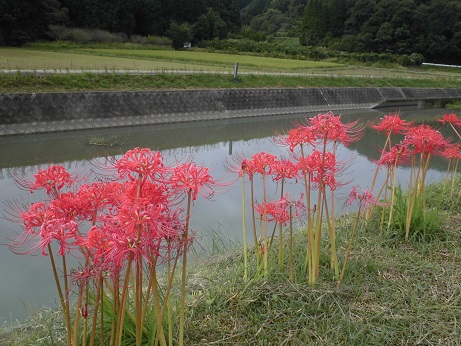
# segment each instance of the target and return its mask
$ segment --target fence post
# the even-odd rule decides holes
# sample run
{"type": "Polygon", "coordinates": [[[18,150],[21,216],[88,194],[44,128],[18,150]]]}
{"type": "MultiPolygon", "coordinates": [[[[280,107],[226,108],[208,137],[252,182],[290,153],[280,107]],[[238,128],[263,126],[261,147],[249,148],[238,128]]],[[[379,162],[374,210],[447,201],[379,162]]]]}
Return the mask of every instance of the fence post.
{"type": "Polygon", "coordinates": [[[238,62],[235,62],[234,69],[234,79],[237,79],[238,77],[238,62]]]}

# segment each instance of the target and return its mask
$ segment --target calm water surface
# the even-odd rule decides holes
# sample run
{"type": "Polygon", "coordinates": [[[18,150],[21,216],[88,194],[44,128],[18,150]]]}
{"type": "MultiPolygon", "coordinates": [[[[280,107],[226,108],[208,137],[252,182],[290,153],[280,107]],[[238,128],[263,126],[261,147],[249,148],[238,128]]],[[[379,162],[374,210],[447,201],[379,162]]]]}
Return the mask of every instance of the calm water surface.
{"type": "MultiPolygon", "coordinates": [[[[284,115],[264,118],[217,121],[192,124],[163,125],[36,135],[18,136],[0,138],[0,216],[8,212],[8,205],[11,201],[20,203],[39,200],[42,196],[24,191],[15,185],[12,174],[20,174],[30,179],[39,168],[51,163],[61,164],[71,172],[83,173],[95,168],[91,161],[101,160],[108,155],[118,155],[137,146],[161,151],[167,162],[190,159],[209,168],[214,177],[230,182],[231,178],[223,166],[236,155],[248,157],[262,150],[280,156],[288,157],[288,150],[274,145],[270,138],[276,132],[287,130],[299,116],[284,115]],[[90,137],[117,135],[120,144],[113,147],[96,147],[88,144],[90,137]]],[[[57,306],[57,295],[48,258],[43,256],[16,256],[5,246],[0,246],[0,324],[8,326],[22,320],[43,306],[57,306]]],[[[212,201],[198,199],[193,207],[193,226],[198,240],[206,250],[207,234],[219,232],[222,238],[241,242],[241,183],[220,189],[212,201]]],[[[375,166],[371,161],[378,158],[384,139],[368,128],[361,141],[339,151],[339,160],[354,161],[343,179],[351,182],[339,191],[339,198],[344,198],[352,186],[358,184],[365,187],[370,185],[375,166]]],[[[400,111],[402,118],[430,123],[434,117],[439,117],[447,112],[442,109],[387,109],[379,111],[374,110],[342,112],[342,120],[346,122],[358,119],[375,122],[386,113],[400,111]]],[[[20,226],[0,218],[1,244],[22,231],[20,226]]],[[[435,181],[441,177],[446,166],[444,160],[435,160],[428,176],[429,181],[435,181]]],[[[291,185],[287,189],[296,196],[302,192],[302,186],[291,185]]],[[[399,178],[403,185],[407,178],[407,169],[403,168],[399,170],[399,178]]],[[[311,116],[316,114],[308,114],[301,117],[311,116]]],[[[275,197],[276,191],[270,193],[275,197]]],[[[344,209],[339,212],[349,211],[344,209]]]]}

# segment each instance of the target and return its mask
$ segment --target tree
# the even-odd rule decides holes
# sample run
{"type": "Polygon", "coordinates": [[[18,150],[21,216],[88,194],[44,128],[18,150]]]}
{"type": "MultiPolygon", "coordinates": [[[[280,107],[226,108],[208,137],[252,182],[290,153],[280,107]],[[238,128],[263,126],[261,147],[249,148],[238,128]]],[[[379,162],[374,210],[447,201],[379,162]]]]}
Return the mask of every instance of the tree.
{"type": "Polygon", "coordinates": [[[175,21],[171,21],[170,27],[167,31],[167,35],[172,39],[173,43],[173,48],[177,50],[183,48],[185,42],[191,42],[192,38],[192,29],[190,23],[185,23],[179,24],[175,21]]]}
{"type": "Polygon", "coordinates": [[[227,24],[221,19],[220,14],[216,12],[210,7],[206,14],[202,14],[199,18],[197,22],[193,26],[194,36],[195,40],[199,41],[206,40],[211,40],[215,38],[224,38],[227,33],[227,24]]]}
{"type": "Polygon", "coordinates": [[[0,44],[7,45],[19,46],[28,41],[32,40],[43,39],[47,37],[48,26],[54,24],[65,24],[68,20],[68,12],[66,8],[62,6],[58,0],[24,0],[20,1],[14,0],[0,0],[0,44]]]}
{"type": "Polygon", "coordinates": [[[306,5],[305,12],[303,19],[303,31],[301,41],[302,45],[315,45],[319,44],[325,35],[328,23],[327,10],[323,0],[308,0],[306,5]]]}
{"type": "Polygon", "coordinates": [[[331,33],[333,37],[339,37],[343,35],[347,12],[346,0],[328,0],[328,21],[327,30],[331,33]]]}

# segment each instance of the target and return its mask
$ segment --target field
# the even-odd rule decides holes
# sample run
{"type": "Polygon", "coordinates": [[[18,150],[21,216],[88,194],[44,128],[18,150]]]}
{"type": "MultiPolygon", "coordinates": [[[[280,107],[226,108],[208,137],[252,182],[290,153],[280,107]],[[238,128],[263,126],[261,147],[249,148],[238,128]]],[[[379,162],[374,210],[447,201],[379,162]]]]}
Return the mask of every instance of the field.
{"type": "Polygon", "coordinates": [[[34,49],[8,48],[0,48],[0,69],[19,69],[80,70],[167,70],[232,71],[237,61],[243,71],[289,71],[306,72],[313,69],[339,67],[342,65],[334,63],[260,57],[190,51],[118,49],[85,48],[71,49],[63,52],[47,51],[42,51],[34,49]]]}
{"type": "Polygon", "coordinates": [[[23,48],[0,48],[0,89],[0,93],[81,91],[107,91],[130,90],[220,88],[307,87],[459,87],[461,80],[461,69],[417,68],[412,69],[395,66],[388,68],[372,66],[359,66],[353,63],[343,64],[327,61],[312,61],[272,58],[239,54],[222,54],[191,50],[185,51],[140,47],[120,47],[112,48],[101,45],[91,46],[78,46],[67,44],[36,44],[23,48]],[[234,78],[234,63],[239,62],[238,79],[234,78]]]}

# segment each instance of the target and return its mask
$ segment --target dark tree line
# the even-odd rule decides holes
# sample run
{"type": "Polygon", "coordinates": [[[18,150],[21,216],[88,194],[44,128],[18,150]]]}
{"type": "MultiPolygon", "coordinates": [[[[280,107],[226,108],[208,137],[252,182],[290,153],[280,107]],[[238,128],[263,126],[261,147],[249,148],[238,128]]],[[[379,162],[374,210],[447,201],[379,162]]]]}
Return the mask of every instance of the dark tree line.
{"type": "Polygon", "coordinates": [[[400,54],[421,53],[427,61],[459,64],[461,60],[461,0],[0,0],[0,45],[20,45],[25,42],[47,38],[50,25],[106,30],[113,33],[122,33],[129,36],[136,35],[172,36],[175,45],[179,48],[185,39],[196,42],[241,35],[258,40],[265,40],[268,35],[282,34],[300,37],[302,45],[313,46],[325,46],[331,49],[352,52],[366,52],[400,54]]]}
{"type": "Polygon", "coordinates": [[[237,32],[240,27],[240,18],[236,0],[88,0],[0,0],[0,45],[20,45],[24,42],[46,38],[49,25],[65,25],[63,26],[106,30],[110,32],[144,36],[153,35],[164,35],[176,25],[188,23],[192,37],[197,40],[227,37],[229,32],[237,32]]]}
{"type": "Polygon", "coordinates": [[[427,61],[460,64],[461,56],[461,1],[457,0],[308,0],[305,9],[301,39],[303,45],[323,45],[340,50],[352,52],[368,52],[402,54],[418,53],[423,55],[427,61]]]}

